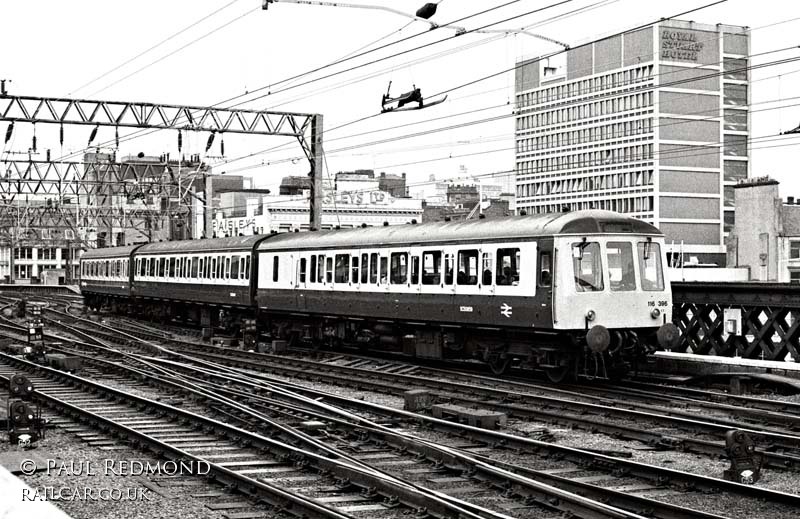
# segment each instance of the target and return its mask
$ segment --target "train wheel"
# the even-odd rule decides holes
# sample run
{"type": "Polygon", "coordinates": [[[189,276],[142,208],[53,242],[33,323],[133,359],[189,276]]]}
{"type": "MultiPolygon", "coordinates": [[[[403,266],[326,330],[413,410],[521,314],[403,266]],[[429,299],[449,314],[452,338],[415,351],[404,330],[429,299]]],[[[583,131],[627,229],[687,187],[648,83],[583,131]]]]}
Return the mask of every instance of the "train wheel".
{"type": "Polygon", "coordinates": [[[574,378],[574,370],[571,364],[565,366],[546,368],[544,370],[547,377],[552,383],[558,384],[568,382],[574,378]]]}
{"type": "Polygon", "coordinates": [[[505,374],[508,370],[511,364],[512,359],[507,356],[493,355],[486,361],[493,374],[497,375],[501,375],[505,374]]]}

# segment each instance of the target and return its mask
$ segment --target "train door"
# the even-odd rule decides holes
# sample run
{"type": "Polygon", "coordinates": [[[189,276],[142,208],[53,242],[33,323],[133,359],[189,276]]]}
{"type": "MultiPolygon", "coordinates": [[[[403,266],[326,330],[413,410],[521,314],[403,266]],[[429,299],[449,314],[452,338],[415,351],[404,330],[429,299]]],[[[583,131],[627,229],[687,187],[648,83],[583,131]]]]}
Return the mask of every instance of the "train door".
{"type": "Polygon", "coordinates": [[[478,316],[481,274],[481,252],[478,246],[459,247],[453,251],[454,256],[455,278],[453,286],[453,320],[465,322],[471,322],[478,316]]]}
{"type": "Polygon", "coordinates": [[[552,327],[554,315],[553,313],[555,282],[555,252],[552,238],[538,240],[538,247],[537,259],[535,267],[536,281],[536,292],[534,298],[534,306],[536,309],[534,313],[534,325],[548,328],[552,327]]]}

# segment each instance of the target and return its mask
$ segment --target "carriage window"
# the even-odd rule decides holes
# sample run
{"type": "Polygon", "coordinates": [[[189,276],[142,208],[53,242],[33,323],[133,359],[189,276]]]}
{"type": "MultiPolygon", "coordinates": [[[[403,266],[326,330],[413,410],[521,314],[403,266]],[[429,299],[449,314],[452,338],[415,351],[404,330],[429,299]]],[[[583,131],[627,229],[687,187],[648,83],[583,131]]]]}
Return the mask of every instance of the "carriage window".
{"type": "Polygon", "coordinates": [[[407,282],[408,270],[408,253],[391,253],[391,284],[404,284],[407,282]]]}
{"type": "Polygon", "coordinates": [[[370,284],[378,284],[378,253],[370,253],[370,284]]]}
{"type": "Polygon", "coordinates": [[[272,277],[272,282],[277,282],[279,278],[279,257],[280,256],[277,255],[273,256],[272,277]]]}
{"type": "Polygon", "coordinates": [[[454,258],[453,254],[447,253],[444,257],[444,264],[445,262],[444,271],[445,269],[444,284],[447,285],[452,285],[454,280],[454,272],[453,274],[454,266],[454,258]]]}
{"type": "Polygon", "coordinates": [[[368,266],[368,254],[364,253],[365,254],[361,254],[361,272],[360,283],[364,284],[368,283],[368,277],[369,273],[368,266]]]}
{"type": "Polygon", "coordinates": [[[639,268],[642,280],[642,289],[646,291],[660,291],[664,290],[664,284],[661,260],[660,246],[656,243],[650,242],[641,242],[637,244],[639,263],[639,268]]]}
{"type": "Polygon", "coordinates": [[[223,256],[218,256],[217,259],[217,270],[216,275],[217,279],[224,279],[224,277],[225,265],[223,256]]]}
{"type": "Polygon", "coordinates": [[[478,280],[478,250],[458,251],[458,265],[457,284],[462,285],[476,285],[478,280]]]}
{"type": "Polygon", "coordinates": [[[192,257],[191,260],[191,266],[190,277],[195,278],[199,277],[198,276],[198,267],[199,269],[198,257],[192,257]]]}
{"type": "Polygon", "coordinates": [[[482,255],[481,268],[482,274],[481,283],[484,285],[492,285],[492,252],[483,252],[482,255]]]}
{"type": "Polygon", "coordinates": [[[325,272],[325,277],[326,283],[331,283],[333,280],[333,257],[326,257],[325,272]]]}
{"type": "Polygon", "coordinates": [[[415,285],[419,284],[420,270],[420,260],[419,256],[414,255],[411,259],[411,284],[415,285]]]}
{"type": "Polygon", "coordinates": [[[519,248],[497,249],[496,280],[496,284],[504,286],[518,285],[520,274],[520,261],[521,257],[519,248]]]}
{"type": "Polygon", "coordinates": [[[175,277],[176,267],[176,258],[169,258],[169,266],[168,273],[169,277],[175,277]]]}
{"type": "Polygon", "coordinates": [[[217,263],[217,258],[212,256],[211,260],[210,277],[212,279],[216,279],[217,263]]]}
{"type": "Polygon", "coordinates": [[[310,259],[310,270],[309,283],[317,283],[317,255],[312,255],[310,259]]]}
{"type": "Polygon", "coordinates": [[[159,263],[159,276],[163,278],[164,277],[166,277],[167,271],[167,258],[160,258],[159,263]]]}
{"type": "Polygon", "coordinates": [[[241,279],[245,279],[245,258],[241,257],[239,261],[239,278],[241,279]]]}
{"type": "Polygon", "coordinates": [[[230,256],[225,258],[224,277],[226,279],[230,279],[231,267],[231,260],[230,256]]]}
{"type": "Polygon", "coordinates": [[[601,260],[600,247],[597,242],[582,242],[573,244],[572,252],[575,286],[578,292],[602,291],[604,287],[602,275],[602,265],[601,260]]]}
{"type": "Polygon", "coordinates": [[[250,278],[251,258],[249,254],[247,257],[246,255],[245,268],[245,279],[249,280],[250,278]]]}
{"type": "Polygon", "coordinates": [[[541,252],[539,256],[539,286],[546,287],[551,286],[552,282],[551,254],[548,250],[548,252],[541,252]]]}
{"type": "Polygon", "coordinates": [[[441,261],[442,253],[439,251],[427,251],[423,253],[422,262],[422,285],[437,285],[441,283],[441,261]]]}
{"type": "Polygon", "coordinates": [[[325,275],[325,256],[320,254],[318,259],[317,280],[318,283],[324,283],[325,275]]]}
{"type": "Polygon", "coordinates": [[[157,266],[157,258],[148,258],[147,260],[149,267],[148,266],[149,275],[150,277],[154,277],[156,276],[157,266]]]}
{"type": "Polygon", "coordinates": [[[380,284],[385,286],[388,282],[388,257],[384,256],[380,256],[380,284]]]}
{"type": "Polygon", "coordinates": [[[231,261],[231,271],[230,275],[231,279],[239,279],[239,271],[240,259],[238,255],[232,256],[231,261]]]}
{"type": "Polygon", "coordinates": [[[350,256],[347,254],[335,254],[335,274],[334,279],[335,283],[347,283],[349,279],[350,256]]]}
{"type": "Polygon", "coordinates": [[[353,283],[357,283],[359,279],[359,256],[352,256],[351,261],[351,267],[352,271],[351,275],[351,279],[353,283]]]}
{"type": "Polygon", "coordinates": [[[307,270],[307,259],[305,258],[301,258],[300,260],[299,271],[299,281],[300,283],[304,283],[306,282],[307,270]]]}
{"type": "Polygon", "coordinates": [[[636,289],[635,272],[632,247],[632,244],[627,242],[608,242],[606,246],[606,252],[608,267],[610,287],[611,291],[632,291],[636,289]]]}

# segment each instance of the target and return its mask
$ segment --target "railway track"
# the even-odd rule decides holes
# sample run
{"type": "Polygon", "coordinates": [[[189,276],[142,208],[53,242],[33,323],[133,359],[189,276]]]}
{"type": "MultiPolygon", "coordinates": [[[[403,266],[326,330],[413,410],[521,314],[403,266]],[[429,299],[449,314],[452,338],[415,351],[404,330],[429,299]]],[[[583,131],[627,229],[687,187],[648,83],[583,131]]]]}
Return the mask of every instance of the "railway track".
{"type": "MultiPolygon", "coordinates": [[[[632,477],[637,481],[617,481],[616,487],[622,489],[622,493],[636,489],[659,488],[663,491],[664,481],[670,480],[684,487],[700,488],[707,492],[719,490],[719,481],[712,478],[705,480],[694,480],[692,476],[672,473],[662,473],[654,477],[653,468],[644,468],[635,464],[627,465],[621,470],[619,463],[625,460],[619,460],[612,457],[599,457],[596,453],[578,454],[568,448],[557,449],[553,445],[528,439],[515,437],[492,431],[479,430],[467,432],[453,428],[459,425],[411,413],[403,417],[403,412],[391,409],[377,409],[368,404],[342,400],[339,403],[366,411],[377,415],[383,412],[383,416],[396,422],[409,420],[422,421],[437,431],[441,430],[450,435],[459,435],[472,441],[477,452],[465,450],[471,458],[498,466],[540,481],[551,481],[559,484],[561,488],[570,488],[572,492],[586,493],[593,489],[597,493],[599,485],[593,485],[581,479],[610,482],[613,487],[615,477],[608,475],[616,472],[624,477],[632,477]],[[494,445],[520,450],[546,452],[548,456],[554,456],[564,459],[569,459],[573,466],[563,469],[562,474],[573,474],[575,480],[559,475],[558,471],[551,473],[507,463],[480,453],[480,449],[490,449],[494,445]],[[608,470],[597,472],[596,467],[606,466],[608,470]],[[643,484],[643,480],[649,481],[643,484]]],[[[361,437],[354,429],[348,430],[340,423],[333,429],[329,429],[332,417],[310,413],[308,409],[300,408],[277,410],[275,401],[259,404],[275,413],[288,417],[314,419],[326,424],[325,434],[342,442],[354,437],[358,439],[355,443],[379,445],[385,452],[370,452],[367,456],[375,455],[374,459],[380,460],[383,456],[392,459],[398,456],[397,452],[410,452],[407,445],[400,443],[390,443],[386,437],[381,437],[378,431],[370,431],[367,437],[362,436],[366,428],[361,427],[361,437]],[[391,445],[390,452],[385,453],[386,445],[391,445]]],[[[447,467],[437,467],[436,470],[447,472],[443,479],[453,478],[452,483],[469,481],[474,471],[467,467],[457,465],[451,460],[447,467]]],[[[654,516],[661,517],[684,517],[684,515],[676,515],[676,510],[667,510],[658,508],[668,505],[650,499],[649,508],[641,503],[627,503],[626,508],[647,512],[658,509],[660,511],[654,516]]],[[[242,358],[232,358],[234,354],[238,356],[241,351],[216,348],[209,348],[209,351],[223,352],[234,364],[241,366],[242,358]]],[[[762,496],[761,499],[772,499],[778,501],[788,498],[793,507],[798,505],[791,500],[796,496],[785,495],[790,497],[762,496]]],[[[523,502],[535,502],[536,497],[520,492],[519,496],[523,496],[523,502]]],[[[336,396],[315,393],[315,398],[323,398],[336,401],[336,396]]],[[[607,496],[598,499],[615,504],[620,501],[619,495],[612,500],[607,496]]],[[[252,391],[244,391],[240,398],[253,400],[252,391]]],[[[251,359],[264,359],[275,360],[270,356],[247,356],[251,359]]],[[[136,336],[130,337],[118,337],[119,340],[136,342],[136,336]]],[[[176,341],[165,341],[170,348],[175,349],[176,341]]],[[[731,492],[747,494],[743,489],[736,488],[731,492]]],[[[507,489],[511,487],[508,482],[499,484],[507,489]]],[[[222,392],[227,390],[223,385],[215,390],[222,392]]],[[[293,387],[294,391],[303,392],[303,388],[293,387]]],[[[395,461],[409,462],[414,460],[395,459],[395,461]]],[[[187,353],[197,357],[197,352],[192,351],[187,353]]],[[[309,372],[310,376],[314,377],[320,374],[309,372]]],[[[199,357],[212,358],[207,354],[203,354],[199,357]]],[[[438,453],[438,459],[442,460],[442,453],[438,453]]],[[[246,418],[242,423],[243,426],[247,424],[246,418]]],[[[229,415],[230,418],[235,418],[235,414],[229,415]]],[[[215,361],[224,360],[215,357],[215,361]]],[[[225,384],[232,384],[229,379],[225,384]]],[[[200,346],[193,343],[194,348],[200,346]]],[[[357,427],[351,423],[349,427],[357,427]]],[[[632,499],[638,496],[628,496],[632,499]]],[[[109,330],[109,335],[114,334],[109,330]]],[[[751,489],[755,487],[744,487],[751,489]]]]}

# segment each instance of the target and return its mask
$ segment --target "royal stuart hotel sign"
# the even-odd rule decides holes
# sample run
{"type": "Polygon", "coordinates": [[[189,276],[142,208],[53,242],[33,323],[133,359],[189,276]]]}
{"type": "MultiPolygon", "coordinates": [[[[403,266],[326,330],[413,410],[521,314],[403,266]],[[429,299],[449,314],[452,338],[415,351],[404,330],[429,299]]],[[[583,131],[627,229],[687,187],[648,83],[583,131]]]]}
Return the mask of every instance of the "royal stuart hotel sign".
{"type": "Polygon", "coordinates": [[[669,60],[690,61],[697,62],[700,53],[703,49],[704,43],[698,42],[697,33],[665,29],[661,31],[661,58],[665,60],[669,60]]]}

